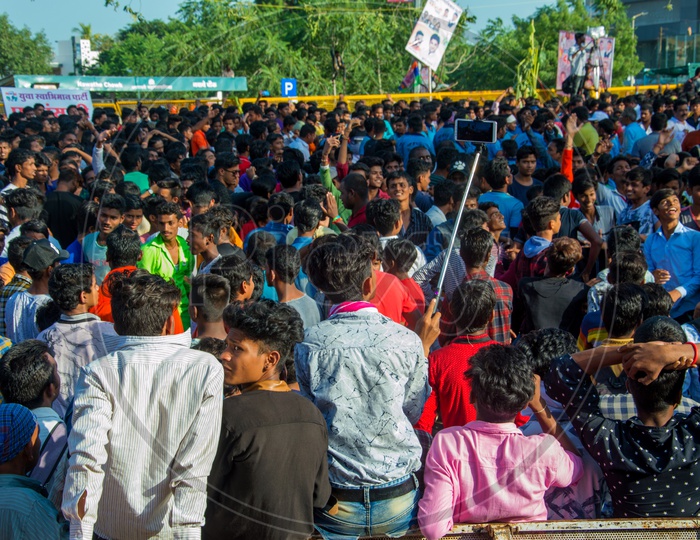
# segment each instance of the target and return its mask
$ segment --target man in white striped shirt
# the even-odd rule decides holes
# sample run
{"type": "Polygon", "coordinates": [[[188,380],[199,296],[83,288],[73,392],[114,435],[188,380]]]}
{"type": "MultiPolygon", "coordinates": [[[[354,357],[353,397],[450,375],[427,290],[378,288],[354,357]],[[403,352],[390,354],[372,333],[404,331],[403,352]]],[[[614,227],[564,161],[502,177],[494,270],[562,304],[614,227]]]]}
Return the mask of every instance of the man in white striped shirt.
{"type": "Polygon", "coordinates": [[[206,483],[217,448],[222,414],[223,369],[212,355],[190,349],[190,334],[171,335],[174,327],[173,311],[181,299],[180,290],[160,277],[138,271],[129,278],[112,287],[112,305],[116,337],[105,336],[105,344],[112,353],[85,366],[77,382],[74,405],[73,429],[69,438],[70,461],[64,492],[62,511],[70,521],[71,538],[91,540],[93,533],[105,539],[200,538],[206,504],[206,483]]]}

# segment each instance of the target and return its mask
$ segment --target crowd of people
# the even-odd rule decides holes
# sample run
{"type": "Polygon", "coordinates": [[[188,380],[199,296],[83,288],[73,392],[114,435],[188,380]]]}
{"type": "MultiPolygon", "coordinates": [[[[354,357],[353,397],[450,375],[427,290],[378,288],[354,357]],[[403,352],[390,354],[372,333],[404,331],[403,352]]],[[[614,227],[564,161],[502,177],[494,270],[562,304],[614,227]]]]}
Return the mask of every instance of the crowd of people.
{"type": "Polygon", "coordinates": [[[446,536],[456,523],[513,522],[571,519],[696,516],[700,508],[700,386],[697,369],[700,314],[700,92],[692,85],[663,93],[518,100],[508,91],[485,103],[443,100],[338,103],[328,110],[306,101],[184,108],[176,114],[163,107],[88,111],[73,106],[60,116],[37,104],[0,121],[0,337],[0,539],[307,538],[316,533],[327,540],[420,532],[431,540],[446,536]],[[495,122],[497,141],[482,146],[454,139],[456,119],[495,122]]]}

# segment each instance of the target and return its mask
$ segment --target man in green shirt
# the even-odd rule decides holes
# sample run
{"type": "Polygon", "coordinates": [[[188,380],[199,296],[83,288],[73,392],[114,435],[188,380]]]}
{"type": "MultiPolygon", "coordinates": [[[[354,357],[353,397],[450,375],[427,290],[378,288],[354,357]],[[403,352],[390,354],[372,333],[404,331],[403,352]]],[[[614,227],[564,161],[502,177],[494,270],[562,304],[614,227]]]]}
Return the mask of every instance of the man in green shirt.
{"type": "Polygon", "coordinates": [[[190,320],[188,312],[190,285],[189,278],[194,268],[195,258],[191,253],[186,239],[179,237],[178,232],[179,222],[183,218],[179,205],[175,203],[162,203],[156,208],[157,226],[159,233],[155,238],[142,247],[142,257],[137,266],[166,280],[172,279],[183,295],[178,309],[185,329],[189,328],[190,320]]]}
{"type": "Polygon", "coordinates": [[[141,171],[143,159],[143,151],[140,145],[132,144],[128,144],[122,153],[121,160],[126,172],[124,176],[124,181],[132,182],[138,186],[142,194],[149,189],[148,176],[141,171]]]}
{"type": "Polygon", "coordinates": [[[598,133],[594,127],[589,121],[589,113],[587,107],[577,107],[572,111],[577,117],[578,125],[582,126],[574,137],[574,146],[578,148],[582,147],[585,148],[587,155],[593,154],[599,141],[599,137],[598,133]]]}

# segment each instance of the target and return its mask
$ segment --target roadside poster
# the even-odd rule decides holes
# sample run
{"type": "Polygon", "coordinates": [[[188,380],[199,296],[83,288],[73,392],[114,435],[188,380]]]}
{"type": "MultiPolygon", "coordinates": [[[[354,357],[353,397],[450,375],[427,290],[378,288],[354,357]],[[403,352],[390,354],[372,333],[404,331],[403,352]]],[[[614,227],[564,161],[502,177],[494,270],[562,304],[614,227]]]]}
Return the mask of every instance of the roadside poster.
{"type": "Polygon", "coordinates": [[[56,116],[66,114],[66,109],[71,105],[73,105],[84,108],[91,117],[93,108],[90,92],[86,90],[67,90],[57,89],[53,90],[34,88],[24,88],[2,87],[1,89],[3,103],[6,115],[16,112],[21,112],[26,106],[33,106],[37,103],[41,103],[45,109],[53,112],[56,116]]]}
{"type": "Polygon", "coordinates": [[[463,10],[457,4],[450,0],[428,0],[419,19],[414,27],[405,49],[421,62],[433,70],[437,70],[445,53],[447,47],[456,29],[463,10]]]}
{"type": "MultiPolygon", "coordinates": [[[[612,84],[613,66],[615,46],[615,38],[609,37],[602,37],[596,40],[596,46],[587,57],[587,87],[593,86],[601,90],[609,88],[612,84]],[[598,81],[593,80],[598,72],[598,81]]],[[[575,32],[560,31],[558,46],[558,65],[556,83],[556,89],[561,91],[562,83],[571,75],[571,64],[568,55],[569,50],[575,43],[575,32]]],[[[586,34],[586,46],[594,40],[586,34]]]]}

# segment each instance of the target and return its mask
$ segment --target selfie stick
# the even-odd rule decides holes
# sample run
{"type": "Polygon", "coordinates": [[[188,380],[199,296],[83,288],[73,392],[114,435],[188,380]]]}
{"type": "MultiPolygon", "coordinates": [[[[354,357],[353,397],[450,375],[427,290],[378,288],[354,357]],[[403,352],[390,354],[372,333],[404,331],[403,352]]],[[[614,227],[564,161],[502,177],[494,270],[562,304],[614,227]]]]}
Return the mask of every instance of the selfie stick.
{"type": "Polygon", "coordinates": [[[468,195],[477,169],[481,154],[484,146],[480,146],[475,156],[468,180],[455,221],[449,244],[438,282],[438,287],[435,298],[437,299],[435,306],[434,313],[438,311],[438,307],[440,302],[440,298],[449,264],[449,260],[452,253],[461,220],[468,195]]]}

